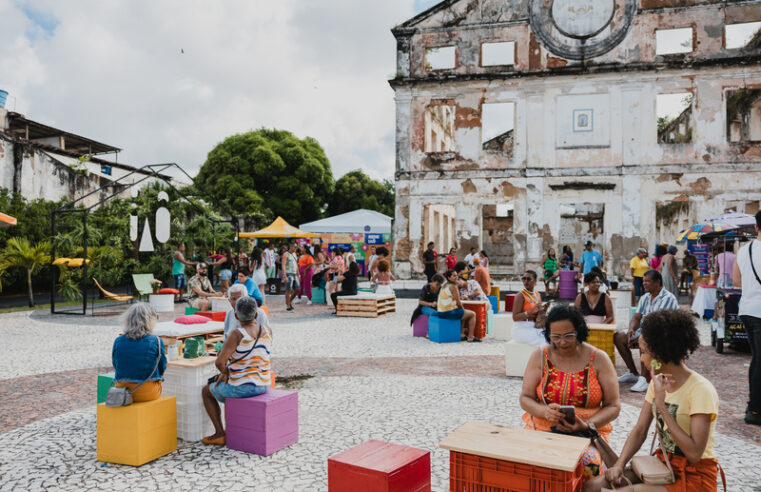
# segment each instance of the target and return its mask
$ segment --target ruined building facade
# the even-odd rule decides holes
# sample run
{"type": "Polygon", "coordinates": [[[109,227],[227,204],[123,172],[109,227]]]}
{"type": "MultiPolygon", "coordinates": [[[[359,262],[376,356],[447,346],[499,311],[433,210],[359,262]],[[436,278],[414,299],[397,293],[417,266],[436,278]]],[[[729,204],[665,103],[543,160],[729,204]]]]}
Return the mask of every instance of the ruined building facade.
{"type": "Polygon", "coordinates": [[[681,228],[729,209],[755,213],[761,198],[761,85],[760,0],[447,0],[391,30],[397,39],[397,69],[392,84],[396,103],[396,209],[393,237],[394,270],[400,279],[422,275],[422,255],[426,242],[433,239],[439,252],[454,244],[461,254],[472,247],[487,250],[496,274],[512,273],[536,266],[547,249],[571,245],[578,259],[584,241],[592,240],[604,255],[607,269],[618,276],[625,272],[637,246],[652,248],[657,240],[672,240],[681,228]]]}

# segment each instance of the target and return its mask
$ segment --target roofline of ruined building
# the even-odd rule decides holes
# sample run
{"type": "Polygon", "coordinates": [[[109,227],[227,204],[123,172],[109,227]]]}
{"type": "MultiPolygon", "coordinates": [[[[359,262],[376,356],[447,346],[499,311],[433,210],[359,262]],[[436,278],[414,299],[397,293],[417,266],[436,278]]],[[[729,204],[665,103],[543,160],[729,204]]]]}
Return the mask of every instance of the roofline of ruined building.
{"type": "Polygon", "coordinates": [[[445,73],[433,74],[426,77],[397,77],[388,81],[392,88],[411,86],[429,83],[479,81],[518,79],[530,77],[543,77],[569,75],[613,73],[620,72],[636,72],[659,71],[674,69],[724,67],[737,67],[761,65],[761,53],[739,57],[694,60],[678,55],[668,56],[666,60],[657,62],[633,63],[624,64],[618,63],[579,65],[574,65],[537,70],[501,72],[493,71],[493,72],[462,74],[445,73]],[[676,58],[670,61],[671,57],[676,58]]]}

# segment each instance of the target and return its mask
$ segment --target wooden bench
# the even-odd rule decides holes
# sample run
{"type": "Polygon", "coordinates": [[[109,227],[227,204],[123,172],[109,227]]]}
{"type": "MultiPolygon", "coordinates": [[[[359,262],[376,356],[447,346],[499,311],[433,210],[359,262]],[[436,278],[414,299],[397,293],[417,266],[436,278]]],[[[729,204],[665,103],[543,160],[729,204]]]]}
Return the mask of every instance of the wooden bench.
{"type": "Polygon", "coordinates": [[[337,315],[349,317],[365,317],[374,318],[396,312],[396,296],[387,296],[364,293],[352,296],[342,296],[338,297],[337,315]]]}

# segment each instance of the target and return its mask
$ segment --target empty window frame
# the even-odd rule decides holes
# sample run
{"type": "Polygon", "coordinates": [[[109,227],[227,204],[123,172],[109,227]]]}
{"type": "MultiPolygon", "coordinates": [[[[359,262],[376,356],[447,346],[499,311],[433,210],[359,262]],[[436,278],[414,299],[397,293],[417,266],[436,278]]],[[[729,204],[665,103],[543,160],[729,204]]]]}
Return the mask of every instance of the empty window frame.
{"type": "Polygon", "coordinates": [[[483,150],[491,152],[499,152],[507,154],[511,154],[513,149],[514,143],[515,104],[511,101],[506,103],[502,103],[482,104],[481,111],[482,128],[481,129],[481,141],[483,150]]]}
{"type": "Polygon", "coordinates": [[[693,51],[693,31],[691,27],[686,28],[668,29],[656,30],[656,55],[663,55],[688,53],[693,51]]]}
{"type": "Polygon", "coordinates": [[[455,68],[455,46],[447,46],[445,47],[436,47],[427,49],[425,55],[425,64],[426,70],[446,70],[455,68]]]}
{"type": "Polygon", "coordinates": [[[758,47],[761,46],[761,21],[757,22],[751,22],[725,25],[725,49],[737,49],[758,47]]]}
{"type": "Polygon", "coordinates": [[[432,104],[426,109],[425,116],[425,152],[429,153],[434,152],[455,152],[454,123],[455,109],[454,105],[446,104],[432,104]]]}
{"type": "Polygon", "coordinates": [[[481,67],[494,66],[510,66],[514,65],[515,59],[515,43],[511,41],[507,42],[482,43],[481,48],[481,67]]]}
{"type": "Polygon", "coordinates": [[[659,144],[673,144],[688,143],[692,141],[693,125],[693,94],[688,92],[683,93],[659,94],[656,99],[657,131],[659,144]]]}
{"type": "Polygon", "coordinates": [[[726,103],[727,109],[727,134],[729,142],[761,142],[761,89],[739,89],[737,90],[727,91],[726,103]]]}

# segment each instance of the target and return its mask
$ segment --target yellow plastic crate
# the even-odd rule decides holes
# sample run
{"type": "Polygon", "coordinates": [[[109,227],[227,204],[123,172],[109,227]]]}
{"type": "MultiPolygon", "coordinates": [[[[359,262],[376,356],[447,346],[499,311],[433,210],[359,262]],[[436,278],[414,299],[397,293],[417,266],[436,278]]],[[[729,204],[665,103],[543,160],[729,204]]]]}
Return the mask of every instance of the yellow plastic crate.
{"type": "Polygon", "coordinates": [[[615,346],[613,338],[616,330],[602,330],[590,329],[587,343],[596,347],[608,354],[615,368],[616,361],[615,360],[615,346]]]}
{"type": "Polygon", "coordinates": [[[176,450],[177,446],[176,397],[163,396],[156,400],[136,403],[125,407],[106,407],[104,403],[97,406],[97,457],[99,461],[137,466],[147,463],[176,450]]]}

